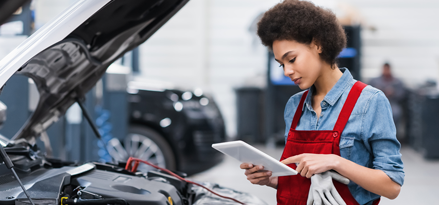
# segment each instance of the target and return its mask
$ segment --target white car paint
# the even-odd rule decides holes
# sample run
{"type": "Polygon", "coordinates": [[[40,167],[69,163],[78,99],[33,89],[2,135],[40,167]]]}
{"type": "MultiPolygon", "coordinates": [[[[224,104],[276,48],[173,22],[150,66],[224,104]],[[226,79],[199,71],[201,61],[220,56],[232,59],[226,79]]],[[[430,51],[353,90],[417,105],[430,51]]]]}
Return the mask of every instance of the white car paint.
{"type": "Polygon", "coordinates": [[[0,87],[2,87],[11,76],[23,65],[33,57],[42,51],[56,43],[62,40],[96,12],[112,0],[79,0],[77,3],[63,12],[56,18],[46,24],[23,42],[16,48],[0,61],[0,87]]]}

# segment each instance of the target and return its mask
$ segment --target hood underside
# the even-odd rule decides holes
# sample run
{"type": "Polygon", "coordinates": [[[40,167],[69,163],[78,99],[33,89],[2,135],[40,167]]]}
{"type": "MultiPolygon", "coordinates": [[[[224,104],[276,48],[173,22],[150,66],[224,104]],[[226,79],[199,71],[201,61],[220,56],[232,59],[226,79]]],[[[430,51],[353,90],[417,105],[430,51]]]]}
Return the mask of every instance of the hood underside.
{"type": "MultiPolygon", "coordinates": [[[[13,138],[14,140],[24,138],[33,143],[38,136],[52,124],[57,121],[78,98],[83,98],[88,91],[92,88],[103,75],[110,64],[145,41],[187,3],[187,0],[111,0],[62,40],[48,47],[30,59],[18,69],[18,73],[25,75],[33,79],[38,89],[40,96],[39,102],[35,111],[18,133],[13,138]]],[[[49,32],[58,32],[54,29],[49,32]]]]}

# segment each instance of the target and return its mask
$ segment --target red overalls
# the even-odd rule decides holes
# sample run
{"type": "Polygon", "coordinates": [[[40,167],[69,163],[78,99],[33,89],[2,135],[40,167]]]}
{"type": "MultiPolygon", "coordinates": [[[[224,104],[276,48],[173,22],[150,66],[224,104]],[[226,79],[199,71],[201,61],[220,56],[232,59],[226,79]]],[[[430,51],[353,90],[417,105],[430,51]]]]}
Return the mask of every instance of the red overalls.
{"type": "MultiPolygon", "coordinates": [[[[295,130],[302,114],[302,110],[305,99],[308,93],[308,90],[304,93],[298,106],[292,122],[287,141],[281,159],[281,161],[289,157],[304,153],[325,154],[335,154],[340,156],[340,150],[339,146],[341,135],[353,109],[363,89],[367,85],[359,81],[357,81],[352,88],[340,113],[333,130],[309,131],[295,130]]],[[[278,178],[277,197],[277,203],[284,205],[306,205],[311,181],[309,179],[298,174],[299,175],[287,176],[282,176],[278,178]]],[[[358,205],[358,203],[349,191],[348,186],[333,180],[333,182],[335,187],[347,205],[358,205]]],[[[294,163],[287,165],[296,170],[296,165],[294,163]]],[[[379,201],[379,199],[373,203],[377,205],[379,201]]]]}

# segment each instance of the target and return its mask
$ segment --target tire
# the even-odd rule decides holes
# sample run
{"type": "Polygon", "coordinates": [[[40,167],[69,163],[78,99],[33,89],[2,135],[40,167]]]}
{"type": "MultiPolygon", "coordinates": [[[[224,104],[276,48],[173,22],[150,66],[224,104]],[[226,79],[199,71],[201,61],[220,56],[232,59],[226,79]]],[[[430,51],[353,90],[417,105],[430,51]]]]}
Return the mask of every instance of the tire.
{"type": "MultiPolygon", "coordinates": [[[[128,134],[124,141],[124,146],[126,151],[129,156],[141,159],[171,170],[177,170],[176,161],[174,153],[171,147],[162,135],[152,129],[147,127],[137,126],[129,126],[128,134]]],[[[138,168],[139,171],[146,172],[149,170],[154,170],[153,168],[147,165],[141,164],[138,168]]]]}

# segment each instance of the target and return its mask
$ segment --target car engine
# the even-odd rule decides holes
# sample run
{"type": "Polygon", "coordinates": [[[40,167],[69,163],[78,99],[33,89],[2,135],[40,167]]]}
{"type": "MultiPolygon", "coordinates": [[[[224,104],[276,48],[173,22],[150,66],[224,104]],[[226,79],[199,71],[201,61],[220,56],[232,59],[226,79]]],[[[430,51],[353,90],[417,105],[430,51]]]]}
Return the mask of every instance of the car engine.
{"type": "MultiPolygon", "coordinates": [[[[73,162],[67,162],[43,157],[35,144],[31,145],[25,142],[17,143],[10,143],[5,149],[14,165],[18,175],[35,205],[91,204],[138,205],[175,205],[228,204],[240,204],[231,200],[222,198],[213,194],[201,187],[193,185],[162,171],[149,171],[148,173],[134,172],[125,169],[126,163],[115,164],[107,163],[92,162],[79,165],[73,162]]],[[[16,180],[13,174],[5,165],[0,165],[0,204],[20,205],[31,204],[16,180]]],[[[252,195],[210,183],[199,183],[222,195],[230,197],[246,204],[266,204],[264,202],[252,195]]],[[[180,178],[185,178],[186,174],[175,172],[180,178]]]]}

